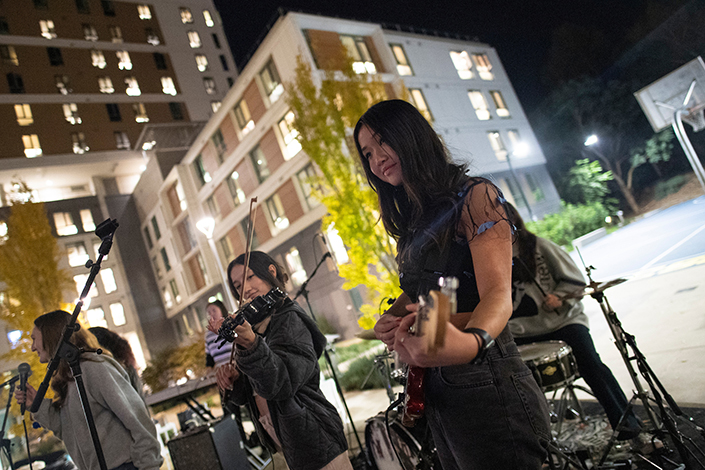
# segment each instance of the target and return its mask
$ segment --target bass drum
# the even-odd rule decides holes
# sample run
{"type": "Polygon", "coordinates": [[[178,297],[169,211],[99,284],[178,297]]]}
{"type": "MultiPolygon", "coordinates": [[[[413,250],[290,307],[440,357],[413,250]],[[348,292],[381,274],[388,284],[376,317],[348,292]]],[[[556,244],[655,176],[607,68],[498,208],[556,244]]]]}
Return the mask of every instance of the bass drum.
{"type": "Polygon", "coordinates": [[[387,432],[384,413],[380,413],[374,417],[367,420],[365,430],[365,443],[369,454],[377,470],[406,470],[441,469],[435,454],[435,447],[432,443],[430,432],[424,419],[419,420],[413,428],[407,428],[400,423],[396,417],[390,417],[389,427],[391,435],[387,432]]]}

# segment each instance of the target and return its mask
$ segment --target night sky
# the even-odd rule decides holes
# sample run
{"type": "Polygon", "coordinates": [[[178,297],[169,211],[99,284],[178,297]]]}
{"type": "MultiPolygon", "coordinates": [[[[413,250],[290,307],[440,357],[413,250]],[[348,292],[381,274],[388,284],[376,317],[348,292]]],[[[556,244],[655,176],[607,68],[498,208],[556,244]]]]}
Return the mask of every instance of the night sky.
{"type": "Polygon", "coordinates": [[[364,0],[341,2],[333,0],[257,0],[245,2],[234,0],[214,0],[221,14],[230,45],[238,67],[242,68],[279,7],[306,12],[365,21],[391,23],[465,35],[495,47],[525,109],[529,112],[543,101],[550,91],[543,77],[552,35],[556,28],[567,23],[600,30],[616,47],[639,16],[646,10],[647,0],[527,0],[408,0],[403,2],[383,0],[370,1],[364,0]]]}

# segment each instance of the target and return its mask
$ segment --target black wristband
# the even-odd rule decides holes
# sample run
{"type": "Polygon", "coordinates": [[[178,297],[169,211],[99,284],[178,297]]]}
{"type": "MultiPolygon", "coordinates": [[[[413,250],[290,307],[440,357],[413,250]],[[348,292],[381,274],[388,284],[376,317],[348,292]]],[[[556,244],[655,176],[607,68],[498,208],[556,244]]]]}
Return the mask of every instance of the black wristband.
{"type": "Polygon", "coordinates": [[[478,328],[471,327],[465,329],[464,332],[473,334],[479,339],[480,344],[478,352],[477,357],[470,362],[473,364],[478,364],[482,362],[486,356],[489,348],[494,345],[495,341],[485,330],[478,328]]]}

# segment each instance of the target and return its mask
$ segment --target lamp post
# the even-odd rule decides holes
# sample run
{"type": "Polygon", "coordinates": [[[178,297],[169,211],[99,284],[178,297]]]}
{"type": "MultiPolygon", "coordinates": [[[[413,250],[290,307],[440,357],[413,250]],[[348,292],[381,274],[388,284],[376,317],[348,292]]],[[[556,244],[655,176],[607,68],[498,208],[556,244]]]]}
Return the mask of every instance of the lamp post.
{"type": "Polygon", "coordinates": [[[221,265],[220,258],[213,239],[213,234],[215,226],[215,220],[211,217],[205,217],[197,222],[196,226],[206,237],[215,259],[216,263],[216,268],[220,275],[224,291],[224,294],[229,312],[234,312],[236,309],[236,304],[232,296],[224,270],[220,267],[221,265]]]}

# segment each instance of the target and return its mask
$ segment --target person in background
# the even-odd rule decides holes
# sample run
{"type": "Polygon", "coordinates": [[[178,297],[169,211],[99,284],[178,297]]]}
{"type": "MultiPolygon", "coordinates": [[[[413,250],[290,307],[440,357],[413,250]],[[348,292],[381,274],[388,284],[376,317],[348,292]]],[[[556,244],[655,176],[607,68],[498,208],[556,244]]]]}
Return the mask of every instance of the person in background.
{"type": "MultiPolygon", "coordinates": [[[[94,335],[83,327],[71,335],[71,343],[83,350],[80,362],[83,381],[108,470],[158,470],[163,462],[155,428],[144,403],[130,383],[125,369],[106,352],[100,355],[95,352],[100,346],[94,335]]],[[[69,454],[79,468],[83,470],[100,470],[98,459],[92,447],[92,440],[69,364],[62,358],[51,382],[55,398],[43,400],[37,412],[33,414],[34,419],[63,441],[69,454]]],[[[62,338],[62,333],[72,316],[65,311],[57,310],[40,316],[35,320],[32,334],[32,351],[37,354],[41,363],[48,363],[62,338]]],[[[16,391],[17,402],[31,404],[35,398],[37,391],[27,383],[26,392],[16,391]]]]}
{"type": "MultiPolygon", "coordinates": [[[[217,334],[207,329],[205,334],[206,362],[206,367],[213,367],[221,366],[230,362],[232,347],[232,343],[226,342],[218,338],[217,334]]],[[[206,310],[209,321],[216,321],[227,317],[228,313],[226,308],[222,301],[218,300],[214,300],[207,305],[206,310]]]]}
{"type": "Polygon", "coordinates": [[[125,369],[128,374],[130,382],[143,400],[145,399],[142,382],[138,372],[138,365],[129,342],[119,335],[103,327],[92,327],[88,329],[96,338],[101,346],[111,353],[111,354],[125,369]]]}

